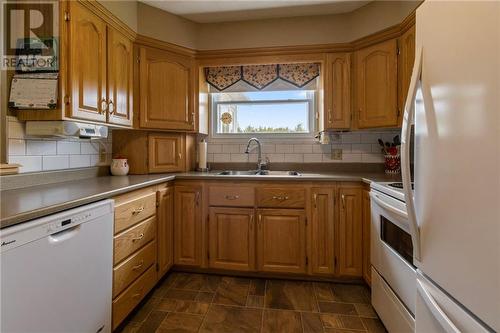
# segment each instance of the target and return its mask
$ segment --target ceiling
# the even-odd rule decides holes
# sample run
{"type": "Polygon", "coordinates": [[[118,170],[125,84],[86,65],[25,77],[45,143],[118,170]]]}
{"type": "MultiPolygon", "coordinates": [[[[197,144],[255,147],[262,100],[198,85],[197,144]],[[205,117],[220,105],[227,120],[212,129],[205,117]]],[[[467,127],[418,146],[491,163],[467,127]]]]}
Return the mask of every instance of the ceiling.
{"type": "Polygon", "coordinates": [[[277,0],[270,1],[266,0],[179,0],[139,0],[139,1],[198,23],[207,23],[248,20],[287,17],[307,16],[346,13],[353,11],[374,0],[361,1],[353,0],[277,0]]]}

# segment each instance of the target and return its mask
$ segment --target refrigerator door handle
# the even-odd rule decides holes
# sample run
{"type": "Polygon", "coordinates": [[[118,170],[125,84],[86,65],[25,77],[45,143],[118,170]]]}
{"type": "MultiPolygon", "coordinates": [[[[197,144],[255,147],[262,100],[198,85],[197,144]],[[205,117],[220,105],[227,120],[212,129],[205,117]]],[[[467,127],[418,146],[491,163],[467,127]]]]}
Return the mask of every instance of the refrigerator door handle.
{"type": "Polygon", "coordinates": [[[439,323],[444,330],[448,333],[462,333],[453,323],[446,314],[440,307],[432,296],[426,289],[423,282],[417,278],[417,288],[418,292],[424,301],[427,307],[432,313],[434,317],[439,323]]]}
{"type": "Polygon", "coordinates": [[[410,155],[411,126],[414,119],[414,105],[421,75],[422,65],[422,48],[419,48],[416,53],[415,61],[408,93],[405,104],[403,119],[401,141],[401,167],[403,187],[409,223],[413,246],[413,256],[418,262],[420,259],[420,238],[415,209],[414,198],[411,184],[410,155]]]}

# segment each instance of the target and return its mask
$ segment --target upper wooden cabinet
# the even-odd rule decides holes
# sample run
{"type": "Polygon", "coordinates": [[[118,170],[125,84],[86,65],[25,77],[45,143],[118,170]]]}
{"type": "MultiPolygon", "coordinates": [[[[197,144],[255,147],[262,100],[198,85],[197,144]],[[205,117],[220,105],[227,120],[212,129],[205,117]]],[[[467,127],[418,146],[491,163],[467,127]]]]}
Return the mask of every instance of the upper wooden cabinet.
{"type": "Polygon", "coordinates": [[[399,115],[398,124],[401,125],[403,115],[404,107],[408,93],[409,86],[413,69],[415,56],[415,26],[412,26],[400,37],[399,42],[398,74],[398,103],[399,115]]]}
{"type": "Polygon", "coordinates": [[[175,203],[174,216],[174,263],[178,265],[201,266],[201,242],[202,206],[202,186],[196,185],[176,185],[175,190],[174,205],[175,203]]]}
{"type": "Polygon", "coordinates": [[[351,126],[351,83],[351,53],[336,53],[327,55],[325,86],[325,100],[324,129],[349,129],[351,126]]]}
{"type": "Polygon", "coordinates": [[[194,102],[194,84],[196,76],[193,58],[176,54],[159,49],[142,46],[139,50],[139,92],[140,96],[139,127],[144,128],[168,130],[193,131],[195,123],[194,102]]]}
{"type": "Polygon", "coordinates": [[[388,41],[364,48],[355,52],[355,111],[357,115],[357,128],[393,127],[398,125],[397,80],[397,40],[393,39],[388,41]]]}
{"type": "Polygon", "coordinates": [[[132,42],[125,36],[115,29],[108,27],[108,34],[107,52],[108,58],[108,71],[107,75],[108,79],[108,122],[114,124],[128,126],[132,126],[133,94],[133,55],[132,42]]]}
{"type": "Polygon", "coordinates": [[[182,171],[185,170],[185,150],[184,135],[180,134],[162,134],[149,134],[148,138],[149,160],[149,172],[153,173],[170,172],[182,171]]]}
{"type": "Polygon", "coordinates": [[[363,250],[362,237],[362,192],[361,188],[347,187],[342,187],[339,189],[340,203],[340,209],[338,231],[339,243],[338,264],[339,268],[338,273],[343,276],[352,276],[361,277],[363,272],[362,261],[363,250]]]}
{"type": "Polygon", "coordinates": [[[334,187],[327,188],[312,188],[312,220],[310,225],[311,231],[311,265],[313,274],[334,274],[335,267],[334,262],[334,187]]]}
{"type": "Polygon", "coordinates": [[[258,216],[257,245],[257,256],[258,270],[268,272],[306,273],[306,216],[304,210],[294,209],[261,209],[257,211],[258,216]]]}
{"type": "Polygon", "coordinates": [[[173,264],[173,234],[174,212],[174,190],[173,186],[165,186],[157,191],[157,201],[158,205],[157,210],[157,246],[158,278],[161,278],[166,273],[173,264]]]}
{"type": "Polygon", "coordinates": [[[209,267],[214,268],[237,270],[250,271],[255,269],[255,231],[254,210],[247,208],[232,208],[210,207],[210,213],[208,230],[209,248],[209,267]]]}
{"type": "Polygon", "coordinates": [[[69,9],[71,16],[69,23],[69,77],[71,97],[70,117],[105,122],[107,117],[107,105],[108,101],[106,87],[107,63],[106,55],[107,45],[107,27],[104,21],[77,1],[69,1],[69,9]]]}

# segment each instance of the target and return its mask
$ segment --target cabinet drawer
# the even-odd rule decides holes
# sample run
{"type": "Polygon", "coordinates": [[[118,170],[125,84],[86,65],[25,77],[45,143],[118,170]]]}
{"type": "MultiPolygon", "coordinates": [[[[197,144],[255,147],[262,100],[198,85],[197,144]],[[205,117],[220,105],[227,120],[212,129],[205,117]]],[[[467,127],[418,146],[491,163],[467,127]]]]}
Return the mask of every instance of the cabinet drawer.
{"type": "Polygon", "coordinates": [[[152,288],[156,282],[156,271],[153,265],[128,288],[113,301],[113,311],[112,309],[113,317],[112,321],[113,323],[113,331],[144,297],[152,288]]]}
{"type": "Polygon", "coordinates": [[[279,208],[283,207],[292,208],[301,208],[305,207],[305,199],[306,195],[305,193],[305,189],[300,188],[270,187],[262,187],[257,189],[257,203],[258,207],[267,208],[279,208]]]}
{"type": "Polygon", "coordinates": [[[228,186],[211,186],[209,189],[209,206],[230,206],[249,207],[253,207],[255,202],[254,193],[254,188],[250,187],[228,186]]]}
{"type": "Polygon", "coordinates": [[[114,264],[118,263],[155,238],[156,228],[156,217],[154,216],[127,230],[122,233],[115,236],[114,241],[114,264]]]}
{"type": "Polygon", "coordinates": [[[127,259],[122,263],[114,268],[113,287],[113,297],[115,297],[151,266],[155,263],[156,255],[156,242],[153,241],[127,259]]]}
{"type": "MultiPolygon", "coordinates": [[[[156,192],[149,192],[144,192],[133,198],[115,206],[115,234],[116,234],[141,221],[155,214],[156,210],[156,192]]],[[[119,202],[119,198],[117,198],[115,202],[119,202]]]]}

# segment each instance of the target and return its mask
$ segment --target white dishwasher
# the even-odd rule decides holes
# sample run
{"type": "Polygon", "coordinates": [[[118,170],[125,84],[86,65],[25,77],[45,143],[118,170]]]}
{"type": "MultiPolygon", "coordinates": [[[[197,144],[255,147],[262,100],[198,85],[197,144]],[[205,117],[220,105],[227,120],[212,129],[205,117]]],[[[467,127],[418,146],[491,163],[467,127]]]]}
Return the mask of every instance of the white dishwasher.
{"type": "Polygon", "coordinates": [[[5,333],[63,333],[84,333],[111,332],[111,326],[113,227],[114,201],[104,200],[99,202],[83,206],[0,230],[0,296],[1,300],[0,317],[0,332],[5,333]]]}

